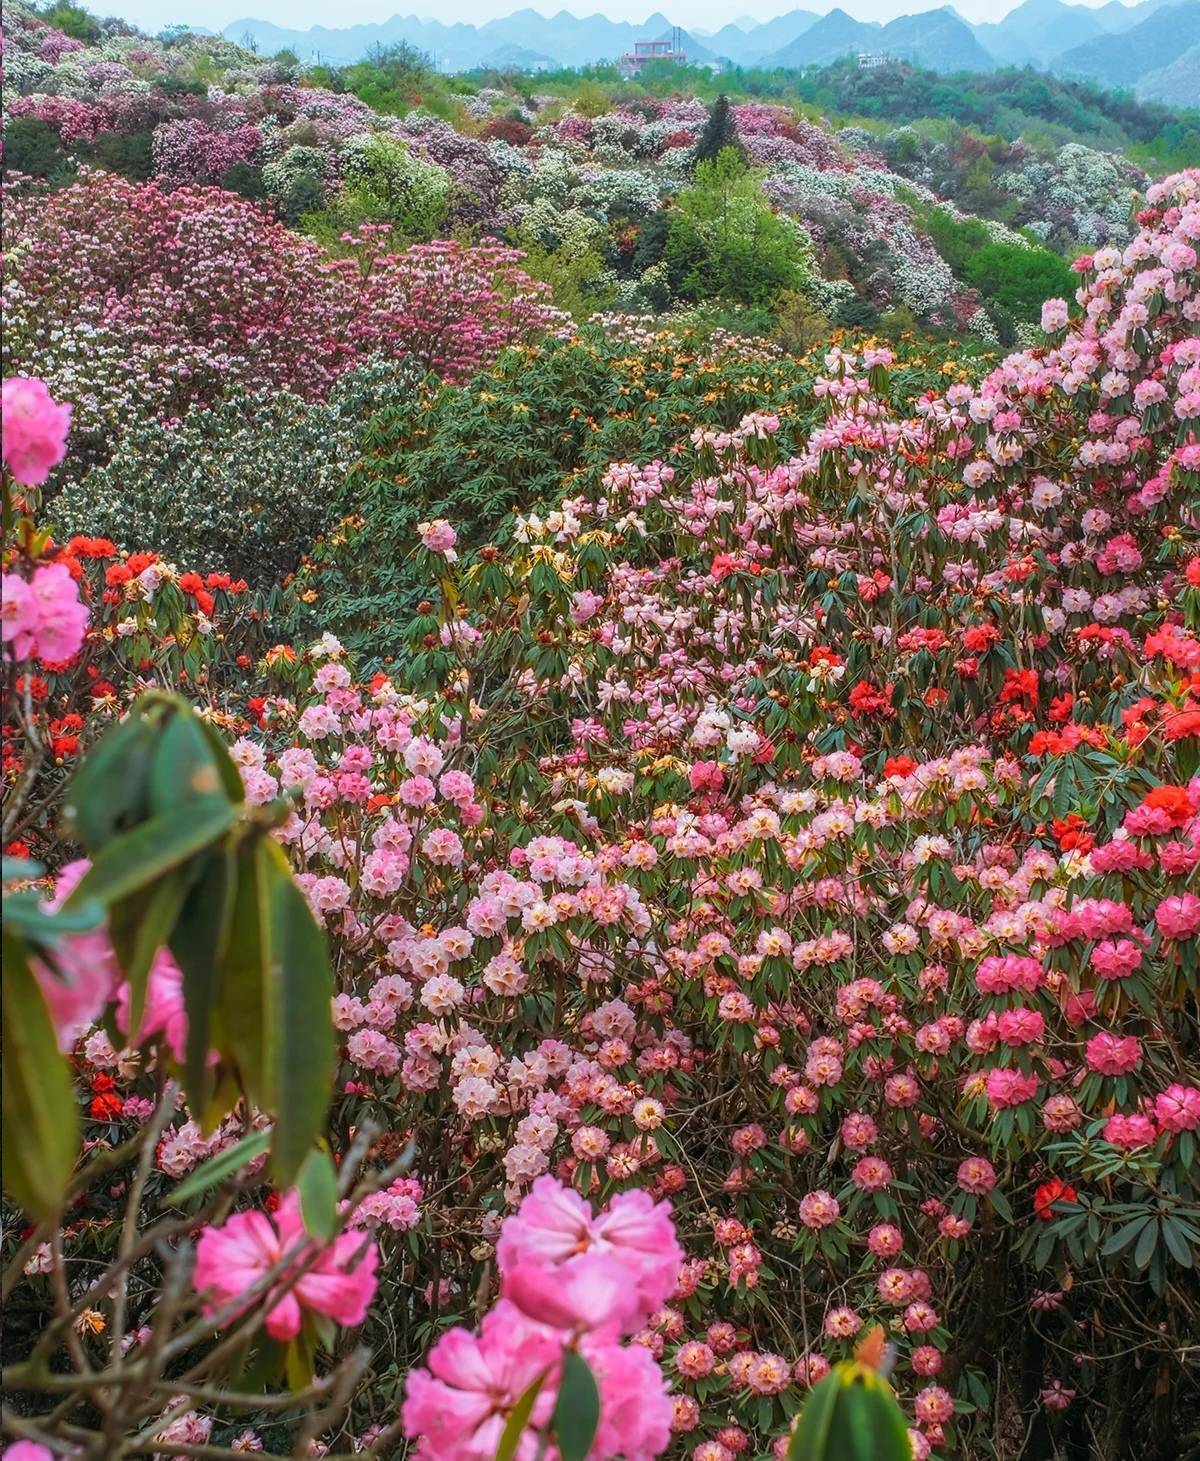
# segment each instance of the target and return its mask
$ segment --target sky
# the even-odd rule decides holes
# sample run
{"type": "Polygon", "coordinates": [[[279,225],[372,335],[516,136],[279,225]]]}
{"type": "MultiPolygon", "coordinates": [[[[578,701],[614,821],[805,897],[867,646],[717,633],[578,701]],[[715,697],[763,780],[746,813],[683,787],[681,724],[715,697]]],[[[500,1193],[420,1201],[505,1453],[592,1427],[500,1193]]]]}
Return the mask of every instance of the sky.
{"type": "MultiPolygon", "coordinates": [[[[396,14],[435,18],[447,24],[459,21],[478,24],[529,7],[549,16],[565,9],[581,17],[599,12],[614,20],[637,22],[658,11],[688,27],[714,31],[729,22],[747,17],[762,21],[798,8],[822,12],[835,8],[839,0],[676,0],[540,0],[389,0],[83,0],[98,14],[116,14],[153,33],[170,23],[200,24],[218,32],[234,21],[250,18],[269,21],[289,29],[305,29],[318,24],[338,28],[363,23],[379,23],[396,14]]],[[[840,0],[840,6],[860,21],[887,21],[898,15],[936,8],[952,0],[840,0]]],[[[971,22],[999,21],[1018,0],[955,0],[955,8],[971,22]]],[[[1104,0],[1081,0],[1095,6],[1104,0]]]]}

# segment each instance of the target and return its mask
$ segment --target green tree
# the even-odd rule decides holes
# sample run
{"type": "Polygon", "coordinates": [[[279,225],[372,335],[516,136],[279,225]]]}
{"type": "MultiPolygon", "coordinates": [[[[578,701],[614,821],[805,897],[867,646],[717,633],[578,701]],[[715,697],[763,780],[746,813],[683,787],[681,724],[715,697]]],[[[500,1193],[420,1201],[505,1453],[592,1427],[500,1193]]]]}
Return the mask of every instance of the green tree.
{"type": "Polygon", "coordinates": [[[344,188],[338,200],[338,210],[345,213],[348,224],[371,220],[391,222],[398,237],[406,242],[428,240],[438,233],[446,215],[452,183],[446,170],[415,155],[402,140],[380,132],[352,140],[343,148],[342,165],[344,188]]]}
{"type": "Polygon", "coordinates": [[[755,174],[748,170],[735,148],[723,148],[714,160],[699,163],[693,186],[680,193],[668,233],[665,255],[673,288],[683,297],[695,300],[714,298],[746,305],[770,306],[782,290],[802,288],[810,274],[805,237],[793,224],[773,212],[755,174]]]}
{"type": "Polygon", "coordinates": [[[62,0],[44,12],[42,18],[52,27],[75,39],[88,43],[98,40],[101,34],[101,28],[96,19],[80,6],[71,3],[67,0],[62,0]]]}
{"type": "Polygon", "coordinates": [[[698,168],[701,163],[715,161],[721,152],[733,148],[741,157],[741,147],[737,137],[736,125],[729,99],[723,92],[714,103],[695,146],[692,157],[693,168],[698,168]]]}

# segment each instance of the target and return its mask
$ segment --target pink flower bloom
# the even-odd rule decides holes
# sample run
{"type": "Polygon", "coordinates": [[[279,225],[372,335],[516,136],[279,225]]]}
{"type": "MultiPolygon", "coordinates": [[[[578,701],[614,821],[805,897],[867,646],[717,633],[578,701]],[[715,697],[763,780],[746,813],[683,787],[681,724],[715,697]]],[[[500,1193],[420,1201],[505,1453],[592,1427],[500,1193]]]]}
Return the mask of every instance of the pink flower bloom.
{"type": "Polygon", "coordinates": [[[1114,980],[1126,978],[1140,968],[1143,958],[1142,949],[1131,940],[1125,938],[1117,940],[1107,940],[1099,943],[1091,950],[1090,963],[1100,977],[1114,980]]]}
{"type": "Polygon", "coordinates": [[[714,761],[701,761],[693,764],[689,772],[689,783],[692,790],[696,792],[719,793],[724,787],[724,773],[720,764],[714,761]]]}
{"type": "MultiPolygon", "coordinates": [[[[171,954],[164,947],[156,956],[148,977],[141,1023],[130,1045],[139,1045],[160,1034],[175,1060],[181,1062],[185,1059],[188,1024],[183,992],[183,974],[171,954]]],[[[121,983],[118,993],[117,1028],[129,1037],[130,995],[129,984],[121,983]]],[[[216,1052],[210,1052],[210,1061],[218,1058],[216,1052]]]]}
{"type": "Polygon", "coordinates": [[[637,1291],[624,1264],[614,1256],[592,1249],[559,1265],[520,1263],[503,1273],[502,1294],[533,1321],[569,1331],[582,1329],[601,1332],[611,1339],[633,1330],[644,1318],[637,1291]]]}
{"type": "Polygon", "coordinates": [[[1035,1096],[1041,1084],[1035,1075],[1025,1076],[1015,1069],[995,1068],[987,1072],[986,1087],[988,1100],[995,1109],[1002,1109],[1019,1105],[1035,1096]]]}
{"type": "Polygon", "coordinates": [[[957,1183],[963,1191],[976,1195],[985,1195],[994,1189],[997,1180],[995,1170],[988,1159],[978,1156],[967,1157],[960,1165],[957,1174],[957,1183]]]}
{"type": "Polygon", "coordinates": [[[661,1454],[670,1444],[674,1406],[660,1367],[647,1349],[636,1343],[628,1346],[600,1345],[585,1340],[581,1350],[596,1377],[600,1394],[600,1419],[591,1455],[624,1457],[631,1461],[650,1461],[661,1454]]]}
{"type": "Polygon", "coordinates": [[[918,1393],[913,1402],[914,1412],[919,1423],[924,1425],[933,1424],[943,1424],[951,1420],[954,1414],[954,1405],[953,1398],[949,1392],[940,1386],[932,1385],[926,1387],[918,1393]]]}
{"type": "Polygon", "coordinates": [[[80,601],[78,588],[65,563],[40,564],[27,582],[14,573],[3,575],[3,640],[10,645],[13,657],[18,660],[36,658],[53,663],[71,660],[82,644],[89,616],[86,606],[80,601]]]}
{"type": "Polygon", "coordinates": [[[1149,1117],[1139,1114],[1116,1114],[1109,1118],[1102,1131],[1103,1139],[1115,1146],[1128,1150],[1153,1144],[1157,1135],[1154,1123],[1149,1117]]]}
{"type": "Polygon", "coordinates": [[[71,405],[55,403],[42,380],[13,377],[3,381],[2,392],[3,438],[2,453],[4,462],[16,483],[27,486],[39,486],[44,483],[50,472],[64,458],[71,417],[71,405]]]}
{"type": "MultiPolygon", "coordinates": [[[[57,1032],[60,1048],[68,1052],[82,1033],[99,1015],[116,991],[120,976],[115,954],[106,929],[102,927],[85,933],[66,935],[56,949],[56,971],[52,971],[37,959],[32,962],[32,969],[41,989],[57,1032]]],[[[81,859],[65,865],[56,881],[54,897],[42,906],[49,912],[55,911],[63,905],[89,869],[91,863],[81,859]]]]}
{"type": "Polygon", "coordinates": [[[668,1202],[655,1202],[643,1191],[630,1191],[615,1196],[603,1212],[594,1215],[584,1198],[550,1176],[538,1177],[516,1214],[505,1220],[497,1247],[498,1262],[503,1275],[523,1264],[553,1269],[579,1254],[593,1251],[611,1255],[624,1265],[646,1317],[667,1301],[673,1292],[683,1256],[674,1231],[668,1202]]]}
{"type": "Polygon", "coordinates": [[[54,1461],[53,1453],[46,1447],[34,1442],[21,1440],[6,1448],[3,1454],[3,1461],[54,1461]]]}
{"type": "Polygon", "coordinates": [[[211,1314],[242,1296],[288,1254],[295,1253],[298,1264],[320,1248],[318,1259],[287,1292],[267,1292],[265,1328],[274,1339],[289,1340],[299,1334],[304,1310],[326,1315],[342,1326],[352,1327],[362,1323],[377,1286],[378,1247],[357,1232],[343,1233],[325,1246],[305,1237],[298,1193],[294,1189],[284,1197],[274,1218],[257,1211],[235,1213],[220,1228],[206,1227],[197,1242],[194,1284],[199,1292],[211,1291],[204,1301],[204,1312],[211,1314]]]}
{"type": "MultiPolygon", "coordinates": [[[[547,1422],[554,1406],[553,1374],[560,1362],[561,1342],[542,1327],[529,1321],[514,1305],[502,1299],[483,1318],[478,1336],[458,1327],[441,1337],[430,1352],[426,1366],[409,1371],[401,1415],[407,1436],[421,1441],[417,1454],[426,1461],[489,1461],[496,1453],[509,1414],[529,1386],[542,1375],[548,1375],[530,1416],[535,1431],[547,1422]]],[[[533,1454],[531,1449],[517,1451],[522,1459],[533,1454]]]]}
{"type": "Polygon", "coordinates": [[[1200,1088],[1185,1086],[1179,1083],[1173,1083],[1155,1097],[1155,1116],[1163,1129],[1175,1133],[1200,1129],[1200,1088]]]}
{"type": "Polygon", "coordinates": [[[836,1222],[840,1214],[840,1205],[827,1190],[819,1189],[806,1194],[801,1199],[799,1205],[799,1214],[802,1224],[811,1229],[818,1230],[829,1226],[836,1222]]]}
{"type": "Polygon", "coordinates": [[[1038,1042],[1043,1038],[1045,1025],[1044,1016],[1038,1011],[1022,1007],[1005,1011],[998,1016],[996,1028],[1000,1038],[1006,1045],[1019,1046],[1038,1042]]]}
{"type": "Polygon", "coordinates": [[[426,549],[443,555],[452,560],[455,555],[452,551],[457,540],[456,532],[449,522],[443,519],[439,519],[418,526],[422,542],[426,549]]]}
{"type": "Polygon", "coordinates": [[[1087,1041],[1086,1058],[1089,1069],[1106,1076],[1117,1076],[1127,1074],[1138,1065],[1141,1055],[1140,1043],[1136,1036],[1118,1037],[1109,1031],[1101,1031],[1087,1041]]]}

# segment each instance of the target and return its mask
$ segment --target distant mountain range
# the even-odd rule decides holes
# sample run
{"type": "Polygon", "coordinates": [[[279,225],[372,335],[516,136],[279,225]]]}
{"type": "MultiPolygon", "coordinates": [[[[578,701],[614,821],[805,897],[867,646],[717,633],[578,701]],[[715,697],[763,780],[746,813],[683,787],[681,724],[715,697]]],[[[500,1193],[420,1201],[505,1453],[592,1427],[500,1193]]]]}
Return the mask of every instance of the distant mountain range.
{"type": "MultiPolygon", "coordinates": [[[[703,64],[796,67],[828,63],[846,55],[869,51],[941,71],[986,71],[1002,66],[1032,66],[1061,76],[1092,79],[1106,86],[1135,89],[1141,97],[1200,107],[1200,0],[1145,0],[1129,5],[1113,0],[1097,9],[1058,0],[1026,0],[999,22],[971,25],[950,6],[897,18],[886,24],[859,21],[839,7],[823,15],[800,8],[762,24],[743,17],[708,36],[681,30],[681,44],[689,59],[703,64]]],[[[364,58],[372,48],[405,42],[429,54],[443,70],[572,67],[613,60],[632,50],[636,41],[671,37],[675,21],[658,11],[640,25],[611,21],[599,14],[581,18],[562,11],[550,17],[525,9],[478,26],[399,15],[379,24],[289,30],[258,19],[237,20],[222,32],[231,40],[251,44],[263,55],[289,49],[302,59],[343,65],[364,58]]]]}

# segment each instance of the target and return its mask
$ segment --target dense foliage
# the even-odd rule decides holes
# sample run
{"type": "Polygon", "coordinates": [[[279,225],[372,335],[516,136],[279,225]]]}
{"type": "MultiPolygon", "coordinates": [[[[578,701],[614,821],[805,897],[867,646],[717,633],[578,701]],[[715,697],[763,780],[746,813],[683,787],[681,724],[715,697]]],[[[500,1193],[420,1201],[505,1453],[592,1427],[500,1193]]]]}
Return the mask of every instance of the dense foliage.
{"type": "Polygon", "coordinates": [[[222,40],[181,34],[150,40],[104,22],[85,43],[18,5],[10,32],[6,173],[63,185],[91,166],[172,188],[219,186],[265,206],[336,254],[345,233],[374,223],[390,227],[394,246],[453,236],[502,236],[527,254],[526,265],[579,320],[607,305],[640,310],[700,304],[775,316],[784,332],[798,296],[824,324],[901,331],[915,323],[949,336],[970,331],[991,342],[1019,344],[1066,253],[1128,239],[1144,172],[1130,159],[1193,163],[1200,140],[1192,118],[1026,71],[966,80],[894,66],[866,72],[845,64],[777,75],[732,72],[718,83],[701,71],[621,83],[610,73],[448,80],[403,46],[341,70],[301,65],[286,54],[267,62],[222,40]],[[964,270],[958,249],[942,247],[955,226],[987,233],[987,265],[964,270]],[[696,177],[700,162],[715,168],[721,149],[732,150],[749,170],[696,177]]]}
{"type": "MultiPolygon", "coordinates": [[[[6,382],[6,776],[9,853],[61,865],[82,846],[93,868],[60,873],[53,903],[14,902],[20,970],[6,1024],[72,1054],[74,1095],[18,1124],[37,1087],[18,1045],[9,1143],[54,1154],[9,1183],[36,1225],[9,1229],[8,1430],[34,1445],[91,1435],[112,1456],[136,1433],[175,1446],[302,1455],[311,1442],[378,1455],[493,1457],[505,1437],[532,1458],[547,1427],[562,1456],[783,1454],[804,1395],[879,1320],[892,1340],[913,1455],[1174,1455],[1194,1428],[1197,1223],[1200,672],[1200,174],[1155,186],[1131,244],[1079,260],[1077,305],[1048,301],[1042,343],[991,368],[846,340],[814,359],[652,323],[506,353],[463,387],[366,366],[372,414],[356,444],[363,521],[332,532],[297,582],[321,631],[301,647],[275,643],[239,583],[89,537],[48,537],[59,508],[38,495],[65,455],[68,411],[36,381],[6,382]],[[287,970],[315,966],[317,943],[272,963],[272,940],[302,934],[291,886],[328,947],[335,1047],[255,1045],[225,969],[282,970],[277,1019],[294,1019],[287,970]],[[381,637],[361,607],[353,653],[328,632],[320,578],[378,571],[404,556],[410,583],[375,581],[381,637]],[[266,886],[267,923],[204,920],[227,856],[234,888],[266,886]],[[155,821],[177,795],[200,797],[166,843],[155,821]],[[145,746],[148,803],[129,776],[102,776],[145,746]],[[153,686],[64,792],[62,775],[153,686]],[[406,647],[382,674],[371,663],[407,617],[406,647]],[[201,722],[163,692],[183,688],[204,708],[201,722]],[[75,1112],[90,1152],[73,1179],[75,1112]],[[60,1218],[57,1179],[84,1203],[60,1218]]],[[[199,453],[209,418],[191,415],[179,449],[199,453]]],[[[155,449],[130,432],[111,462],[155,449]]],[[[71,1079],[47,1052],[44,1079],[71,1079]]]]}
{"type": "Polygon", "coordinates": [[[335,73],[177,30],[155,40],[64,3],[7,13],[3,572],[5,1457],[270,1456],[449,1461],[975,1461],[1173,1461],[1200,1448],[1194,1336],[1200,1327],[1200,170],[1150,184],[1116,148],[1161,146],[1170,118],[1094,91],[1010,73],[975,81],[970,120],[946,120],[962,86],[836,67],[797,76],[442,78],[404,50],[335,73]]]}

